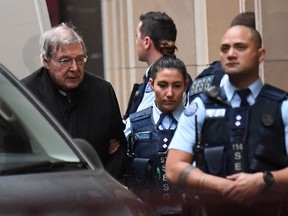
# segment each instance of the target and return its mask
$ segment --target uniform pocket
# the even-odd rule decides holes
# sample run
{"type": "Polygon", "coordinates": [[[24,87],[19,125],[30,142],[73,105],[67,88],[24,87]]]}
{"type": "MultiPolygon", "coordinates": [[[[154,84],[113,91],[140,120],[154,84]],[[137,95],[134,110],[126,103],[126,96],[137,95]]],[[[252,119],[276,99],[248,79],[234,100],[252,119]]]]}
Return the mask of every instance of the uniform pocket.
{"type": "Polygon", "coordinates": [[[213,147],[205,148],[204,151],[206,163],[206,166],[208,173],[219,176],[223,171],[222,169],[223,169],[224,151],[224,146],[219,146],[217,147],[213,147]]]}

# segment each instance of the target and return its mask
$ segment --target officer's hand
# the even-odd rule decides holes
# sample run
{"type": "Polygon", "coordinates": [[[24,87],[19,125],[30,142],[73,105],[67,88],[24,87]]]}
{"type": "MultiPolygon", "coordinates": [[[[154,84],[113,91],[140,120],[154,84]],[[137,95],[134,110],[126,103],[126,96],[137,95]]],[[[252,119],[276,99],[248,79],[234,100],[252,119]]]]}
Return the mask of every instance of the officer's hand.
{"type": "Polygon", "coordinates": [[[119,141],[115,139],[111,139],[110,141],[109,139],[109,155],[111,155],[115,153],[118,149],[120,145],[119,141]]]}
{"type": "Polygon", "coordinates": [[[252,204],[256,201],[259,201],[260,192],[264,189],[265,185],[263,179],[263,174],[261,173],[250,174],[244,173],[238,173],[240,174],[231,175],[226,178],[233,181],[233,183],[228,185],[225,189],[224,192],[224,196],[228,199],[234,202],[248,206],[252,204]]]}

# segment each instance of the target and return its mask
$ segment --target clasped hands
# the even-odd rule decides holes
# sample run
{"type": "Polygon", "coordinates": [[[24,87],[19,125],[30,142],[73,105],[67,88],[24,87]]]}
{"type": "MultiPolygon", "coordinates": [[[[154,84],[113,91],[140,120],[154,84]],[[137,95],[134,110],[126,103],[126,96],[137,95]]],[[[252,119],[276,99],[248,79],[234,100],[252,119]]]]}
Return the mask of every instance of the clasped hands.
{"type": "Polygon", "coordinates": [[[227,199],[234,202],[247,206],[249,206],[259,200],[261,193],[265,187],[265,184],[263,180],[263,174],[260,172],[252,174],[244,173],[240,173],[229,176],[226,177],[227,180],[225,186],[223,186],[222,195],[227,199]]]}

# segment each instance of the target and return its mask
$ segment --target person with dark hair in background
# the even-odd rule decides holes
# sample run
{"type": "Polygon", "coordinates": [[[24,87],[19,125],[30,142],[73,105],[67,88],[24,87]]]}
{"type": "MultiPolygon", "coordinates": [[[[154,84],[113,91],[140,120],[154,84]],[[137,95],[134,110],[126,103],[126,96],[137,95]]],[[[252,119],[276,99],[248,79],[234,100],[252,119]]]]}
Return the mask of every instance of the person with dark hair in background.
{"type": "Polygon", "coordinates": [[[130,146],[129,151],[133,159],[130,172],[130,184],[128,184],[128,188],[153,207],[160,215],[180,215],[181,211],[181,194],[167,183],[165,171],[165,163],[169,144],[176,128],[179,117],[184,109],[183,100],[183,96],[188,86],[187,73],[186,68],[183,62],[174,56],[163,56],[154,63],[151,68],[151,73],[149,81],[152,90],[155,94],[155,101],[152,106],[140,111],[130,114],[127,123],[125,134],[128,138],[130,146]]]}
{"type": "Polygon", "coordinates": [[[124,128],[118,103],[114,90],[110,83],[95,75],[84,71],[84,67],[87,60],[86,47],[82,38],[76,31],[74,26],[63,23],[45,32],[40,38],[42,67],[27,77],[22,80],[22,83],[36,96],[73,138],[81,138],[86,140],[91,144],[98,154],[107,171],[118,180],[122,174],[124,166],[123,163],[126,157],[126,149],[127,145],[126,138],[123,132],[124,128]]]}
{"type": "Polygon", "coordinates": [[[255,14],[254,12],[250,11],[245,11],[247,12],[243,12],[235,16],[231,22],[230,27],[238,25],[243,25],[251,28],[256,29],[255,14]]]}
{"type": "MultiPolygon", "coordinates": [[[[139,18],[140,20],[137,27],[136,34],[136,46],[138,58],[139,60],[147,63],[148,67],[144,75],[143,79],[143,83],[139,84],[138,83],[134,84],[130,97],[126,111],[122,119],[126,120],[129,116],[129,114],[142,110],[152,105],[154,101],[155,96],[149,84],[149,80],[151,72],[151,66],[153,63],[164,55],[173,55],[177,49],[175,44],[177,33],[176,25],[175,24],[171,17],[169,17],[166,13],[162,12],[155,12],[151,11],[141,15],[139,18]]],[[[192,83],[192,79],[188,73],[189,87],[192,83]]]]}
{"type": "Polygon", "coordinates": [[[175,185],[200,202],[199,209],[203,215],[224,216],[287,215],[288,173],[288,159],[287,155],[288,145],[288,99],[287,92],[267,84],[263,84],[259,76],[259,65],[264,61],[265,51],[262,45],[262,40],[258,31],[252,28],[241,25],[236,25],[228,29],[222,37],[220,49],[221,66],[227,75],[227,79],[223,80],[223,87],[214,89],[215,94],[211,95],[209,91],[199,94],[184,111],[180,118],[177,129],[170,144],[166,165],[166,171],[169,182],[175,185]],[[196,166],[191,166],[194,160],[196,166]]]}
{"type": "MultiPolygon", "coordinates": [[[[220,60],[216,60],[209,65],[208,68],[204,69],[199,75],[198,74],[194,80],[194,81],[189,93],[190,97],[189,101],[192,101],[194,97],[196,97],[198,93],[205,91],[208,88],[212,86],[221,86],[221,81],[223,77],[225,74],[221,66],[220,60]]],[[[239,14],[234,17],[230,24],[230,27],[237,25],[241,25],[249,27],[255,29],[255,13],[253,12],[247,11],[239,14]]]]}

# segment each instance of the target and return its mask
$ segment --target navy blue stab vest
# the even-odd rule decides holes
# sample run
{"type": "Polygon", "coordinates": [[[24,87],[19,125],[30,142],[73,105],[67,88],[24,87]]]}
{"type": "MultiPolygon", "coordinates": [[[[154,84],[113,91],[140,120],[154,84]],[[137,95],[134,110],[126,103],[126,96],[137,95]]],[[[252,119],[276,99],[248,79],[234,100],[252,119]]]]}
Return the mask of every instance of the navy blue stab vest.
{"type": "Polygon", "coordinates": [[[167,139],[165,143],[168,146],[174,133],[174,130],[158,130],[155,125],[152,115],[152,106],[146,109],[136,113],[130,114],[131,130],[132,138],[134,142],[134,151],[135,157],[144,158],[148,158],[153,159],[154,156],[160,152],[166,152],[167,148],[163,148],[163,139],[165,138],[167,139]]]}
{"type": "Polygon", "coordinates": [[[208,96],[204,93],[200,94],[206,108],[206,112],[217,113],[216,110],[225,110],[225,116],[217,115],[206,116],[201,136],[201,147],[204,148],[204,165],[205,172],[220,176],[224,176],[236,173],[235,168],[239,168],[235,158],[238,160],[239,158],[243,165],[239,171],[251,173],[267,170],[278,170],[287,166],[288,162],[285,144],[285,137],[284,126],[281,113],[281,105],[283,100],[287,98],[287,93],[269,85],[264,85],[253,106],[249,106],[248,109],[243,111],[241,108],[233,108],[229,105],[208,96]],[[241,112],[247,114],[244,125],[241,130],[234,130],[236,120],[241,112]],[[242,154],[236,151],[240,149],[242,154]],[[238,146],[235,151],[233,147],[238,146]]]}
{"type": "MultiPolygon", "coordinates": [[[[134,159],[134,169],[140,169],[144,166],[136,166],[137,160],[141,161],[141,159],[146,158],[150,160],[152,167],[152,175],[148,185],[145,185],[145,182],[138,179],[135,180],[141,183],[139,190],[134,191],[139,197],[148,202],[158,210],[156,211],[164,214],[168,214],[168,212],[179,212],[181,200],[180,193],[171,188],[166,179],[165,166],[167,155],[167,149],[174,134],[174,130],[158,130],[154,122],[152,112],[153,108],[149,106],[149,108],[130,115],[132,142],[132,147],[135,158],[134,159]],[[145,186],[150,192],[145,191],[145,186]]],[[[139,173],[139,170],[134,170],[134,173],[139,173]]],[[[141,176],[146,179],[147,175],[143,177],[143,171],[141,176]]]]}

